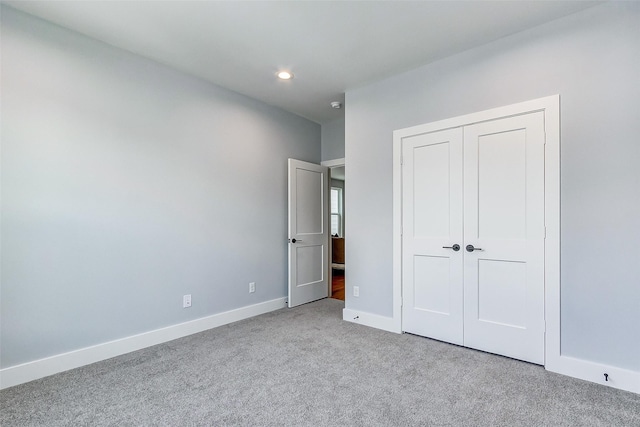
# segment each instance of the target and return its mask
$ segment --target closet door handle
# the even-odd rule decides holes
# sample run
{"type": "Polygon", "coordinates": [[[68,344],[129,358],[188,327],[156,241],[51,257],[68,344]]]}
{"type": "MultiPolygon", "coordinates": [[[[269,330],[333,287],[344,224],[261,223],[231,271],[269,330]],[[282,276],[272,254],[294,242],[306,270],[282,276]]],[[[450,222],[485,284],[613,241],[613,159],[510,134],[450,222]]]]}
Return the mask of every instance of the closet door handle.
{"type": "Polygon", "coordinates": [[[453,249],[453,251],[457,251],[456,252],[460,250],[460,245],[456,244],[452,245],[454,246],[444,246],[441,248],[453,249]]]}
{"type": "Polygon", "coordinates": [[[477,251],[481,251],[484,249],[480,248],[477,248],[470,244],[471,245],[467,245],[465,249],[469,252],[477,251]]]}

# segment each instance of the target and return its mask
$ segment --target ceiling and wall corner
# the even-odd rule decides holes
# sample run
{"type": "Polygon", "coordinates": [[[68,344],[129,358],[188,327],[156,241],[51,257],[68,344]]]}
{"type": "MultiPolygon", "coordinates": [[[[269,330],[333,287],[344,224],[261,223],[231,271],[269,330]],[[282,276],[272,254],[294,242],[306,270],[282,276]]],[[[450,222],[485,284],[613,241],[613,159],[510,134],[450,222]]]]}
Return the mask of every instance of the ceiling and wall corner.
{"type": "Polygon", "coordinates": [[[344,111],[330,108],[330,101],[344,101],[344,92],[376,81],[594,6],[601,1],[533,1],[501,2],[474,1],[438,2],[357,1],[329,2],[320,1],[298,2],[287,1],[249,2],[230,1],[190,2],[169,1],[165,2],[131,1],[122,2],[50,1],[4,1],[2,3],[99,40],[151,59],[322,124],[344,116],[344,111]],[[273,76],[281,69],[293,71],[295,79],[281,82],[273,76]]]}

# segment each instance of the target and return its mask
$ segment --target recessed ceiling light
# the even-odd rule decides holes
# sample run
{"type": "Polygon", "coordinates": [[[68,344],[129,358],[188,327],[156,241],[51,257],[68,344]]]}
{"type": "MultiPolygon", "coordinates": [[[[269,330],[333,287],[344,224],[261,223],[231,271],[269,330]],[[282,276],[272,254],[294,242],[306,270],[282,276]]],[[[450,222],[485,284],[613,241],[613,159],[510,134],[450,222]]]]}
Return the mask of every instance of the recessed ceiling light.
{"type": "Polygon", "coordinates": [[[277,77],[283,80],[289,80],[293,78],[294,76],[293,74],[287,71],[281,71],[277,73],[277,77]]]}
{"type": "Polygon", "coordinates": [[[330,104],[332,108],[337,109],[341,109],[342,107],[342,103],[337,101],[334,101],[330,104]]]}

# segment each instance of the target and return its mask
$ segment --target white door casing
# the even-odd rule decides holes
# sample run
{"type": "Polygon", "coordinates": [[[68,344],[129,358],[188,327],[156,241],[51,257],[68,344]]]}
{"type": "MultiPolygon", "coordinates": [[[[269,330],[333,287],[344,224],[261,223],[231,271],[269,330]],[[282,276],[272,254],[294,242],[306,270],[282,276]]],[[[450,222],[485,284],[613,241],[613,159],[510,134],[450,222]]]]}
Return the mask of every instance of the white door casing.
{"type": "Polygon", "coordinates": [[[431,129],[404,133],[401,142],[402,288],[402,330],[539,364],[544,364],[544,309],[545,189],[544,112],[538,112],[476,123],[445,130],[431,129]],[[460,251],[448,248],[459,243],[460,251]]]}
{"type": "Polygon", "coordinates": [[[289,263],[288,306],[292,307],[328,297],[328,244],[329,240],[328,221],[328,194],[329,180],[327,167],[289,158],[288,163],[288,232],[289,236],[288,253],[289,263]]]}
{"type": "Polygon", "coordinates": [[[431,133],[415,135],[404,139],[403,144],[403,298],[403,323],[404,331],[461,345],[463,344],[463,254],[459,246],[462,242],[463,226],[462,128],[457,128],[431,133]]]}

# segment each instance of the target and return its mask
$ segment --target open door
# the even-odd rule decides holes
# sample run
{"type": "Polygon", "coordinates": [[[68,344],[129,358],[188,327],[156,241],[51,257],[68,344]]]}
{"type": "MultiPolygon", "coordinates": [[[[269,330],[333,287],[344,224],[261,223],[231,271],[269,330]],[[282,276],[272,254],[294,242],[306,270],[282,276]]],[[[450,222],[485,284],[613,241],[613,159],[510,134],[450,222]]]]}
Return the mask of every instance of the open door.
{"type": "Polygon", "coordinates": [[[328,297],[328,254],[329,232],[328,209],[328,190],[329,176],[327,167],[292,159],[288,159],[288,199],[289,267],[288,306],[292,307],[328,297]]]}

